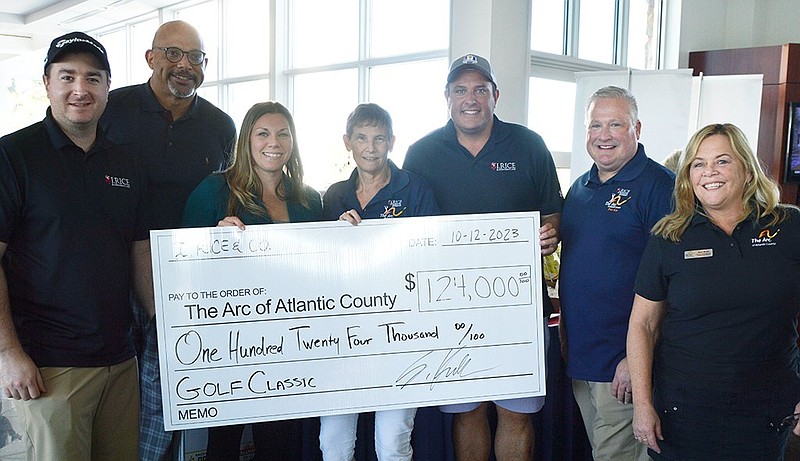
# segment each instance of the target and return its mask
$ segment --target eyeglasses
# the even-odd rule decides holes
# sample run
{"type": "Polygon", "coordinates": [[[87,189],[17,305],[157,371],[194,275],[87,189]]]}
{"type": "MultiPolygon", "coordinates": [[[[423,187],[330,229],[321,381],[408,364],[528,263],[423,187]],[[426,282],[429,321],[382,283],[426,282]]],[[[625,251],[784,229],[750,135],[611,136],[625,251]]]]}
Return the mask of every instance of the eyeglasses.
{"type": "Polygon", "coordinates": [[[784,430],[794,428],[797,424],[800,417],[800,413],[794,413],[783,418],[779,421],[770,423],[770,426],[774,428],[775,430],[780,432],[784,430]]]}
{"type": "Polygon", "coordinates": [[[194,65],[199,65],[203,63],[205,59],[206,53],[202,51],[198,50],[184,51],[177,47],[155,47],[154,49],[164,50],[167,60],[173,63],[179,63],[185,54],[189,62],[194,65]]]}

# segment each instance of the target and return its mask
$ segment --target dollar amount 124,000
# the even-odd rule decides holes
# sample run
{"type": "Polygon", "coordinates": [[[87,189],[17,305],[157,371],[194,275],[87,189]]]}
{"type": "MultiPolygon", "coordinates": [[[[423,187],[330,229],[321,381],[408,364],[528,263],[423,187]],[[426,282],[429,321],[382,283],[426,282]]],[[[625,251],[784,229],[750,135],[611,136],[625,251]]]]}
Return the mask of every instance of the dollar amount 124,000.
{"type": "Polygon", "coordinates": [[[420,273],[421,288],[420,299],[421,304],[437,309],[447,307],[481,307],[499,305],[513,305],[530,303],[531,297],[530,266],[505,266],[503,267],[491,267],[445,271],[435,271],[420,273]]]}

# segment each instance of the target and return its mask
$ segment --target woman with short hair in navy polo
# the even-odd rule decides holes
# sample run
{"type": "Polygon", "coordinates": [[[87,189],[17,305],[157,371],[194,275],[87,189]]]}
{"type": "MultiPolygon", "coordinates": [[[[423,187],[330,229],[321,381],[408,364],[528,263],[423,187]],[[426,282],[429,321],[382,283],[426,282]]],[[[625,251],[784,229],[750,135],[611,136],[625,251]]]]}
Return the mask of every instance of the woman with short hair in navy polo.
{"type": "MultiPolygon", "coordinates": [[[[375,104],[361,104],[349,115],[343,139],[346,149],[351,152],[356,165],[349,179],[332,184],[323,197],[323,216],[329,220],[343,220],[355,225],[365,219],[439,215],[439,210],[430,187],[424,179],[409,172],[400,169],[387,157],[395,142],[391,118],[387,111],[375,104]]],[[[417,408],[375,411],[375,450],[379,461],[408,461],[412,459],[411,435],[417,408]]],[[[354,457],[358,414],[321,416],[320,445],[325,461],[351,461],[354,457]]]]}

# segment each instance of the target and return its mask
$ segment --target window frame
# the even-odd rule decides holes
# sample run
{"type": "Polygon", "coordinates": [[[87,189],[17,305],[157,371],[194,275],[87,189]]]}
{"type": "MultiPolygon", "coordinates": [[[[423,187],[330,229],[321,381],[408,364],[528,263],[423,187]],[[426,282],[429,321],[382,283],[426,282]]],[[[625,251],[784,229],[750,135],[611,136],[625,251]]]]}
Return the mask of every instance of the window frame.
{"type": "MultiPolygon", "coordinates": [[[[628,67],[628,54],[630,11],[631,2],[636,0],[615,0],[613,48],[612,63],[596,63],[602,65],[611,65],[618,69],[628,67]]],[[[588,62],[595,62],[579,59],[579,34],[581,2],[590,0],[564,0],[564,30],[562,56],[588,62]]],[[[664,11],[668,0],[654,0],[653,37],[656,42],[654,48],[656,55],[654,59],[655,70],[662,69],[664,65],[664,11]]],[[[552,54],[536,50],[531,46],[532,57],[539,53],[552,54]]],[[[531,0],[532,4],[537,1],[548,1],[546,0],[531,0]]]]}

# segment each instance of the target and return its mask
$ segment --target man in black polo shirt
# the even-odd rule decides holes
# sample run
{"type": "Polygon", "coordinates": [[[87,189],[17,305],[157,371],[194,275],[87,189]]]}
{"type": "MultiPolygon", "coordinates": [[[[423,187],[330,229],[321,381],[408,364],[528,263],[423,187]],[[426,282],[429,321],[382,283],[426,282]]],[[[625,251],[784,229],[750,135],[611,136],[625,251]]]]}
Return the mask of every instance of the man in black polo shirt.
{"type": "MultiPolygon", "coordinates": [[[[552,157],[541,137],[526,127],[501,121],[493,113],[500,93],[490,63],[480,55],[468,54],[452,62],[445,89],[445,95],[450,113],[450,121],[442,128],[434,131],[410,146],[402,167],[424,177],[432,186],[436,200],[443,214],[454,214],[526,211],[540,211],[543,225],[540,231],[540,243],[543,255],[553,254],[558,243],[558,228],[563,200],[552,157]]],[[[532,457],[534,436],[530,414],[539,411],[544,403],[544,396],[496,401],[498,424],[494,442],[495,457],[502,460],[528,460],[532,457]]],[[[457,460],[488,460],[492,444],[487,417],[487,402],[470,404],[444,405],[442,412],[455,413],[453,421],[453,438],[457,460]]],[[[549,298],[544,296],[545,317],[553,311],[549,298]]]]}
{"type": "Polygon", "coordinates": [[[97,123],[107,104],[110,70],[104,47],[89,35],[76,32],[54,39],[47,54],[43,79],[50,105],[44,120],[0,139],[0,382],[1,396],[14,399],[28,445],[27,460],[134,460],[138,458],[138,381],[134,347],[131,338],[132,317],[128,299],[132,288],[144,305],[153,306],[148,233],[142,214],[147,180],[137,161],[106,140],[97,123]]]}
{"type": "MultiPolygon", "coordinates": [[[[145,55],[148,65],[153,71],[148,82],[111,91],[107,108],[100,122],[110,139],[138,158],[144,166],[150,186],[146,199],[152,229],[167,229],[180,227],[185,201],[197,185],[210,173],[224,169],[228,165],[236,135],[234,123],[229,116],[195,93],[203,82],[207,59],[200,34],[194,27],[184,21],[171,21],[161,25],[155,34],[151,48],[145,55]]],[[[173,433],[164,430],[159,369],[157,338],[153,312],[148,312],[137,305],[134,310],[139,331],[136,339],[139,355],[141,398],[141,428],[140,441],[141,459],[159,461],[167,458],[171,450],[173,433]]]]}

